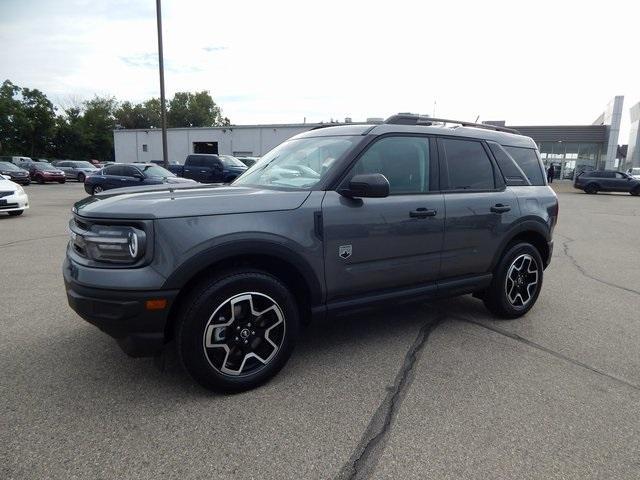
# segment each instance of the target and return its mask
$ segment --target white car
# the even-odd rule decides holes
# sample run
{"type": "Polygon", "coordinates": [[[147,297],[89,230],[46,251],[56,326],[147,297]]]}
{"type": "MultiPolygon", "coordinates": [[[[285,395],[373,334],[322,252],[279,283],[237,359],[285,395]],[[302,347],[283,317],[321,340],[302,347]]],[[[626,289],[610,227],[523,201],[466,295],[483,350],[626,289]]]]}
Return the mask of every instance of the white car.
{"type": "Polygon", "coordinates": [[[640,180],[640,168],[634,168],[636,167],[628,169],[627,173],[634,178],[640,180]]]}
{"type": "Polygon", "coordinates": [[[24,210],[29,208],[29,199],[22,186],[7,179],[8,178],[0,174],[0,212],[6,212],[10,215],[15,216],[21,215],[24,211],[24,210]]]}

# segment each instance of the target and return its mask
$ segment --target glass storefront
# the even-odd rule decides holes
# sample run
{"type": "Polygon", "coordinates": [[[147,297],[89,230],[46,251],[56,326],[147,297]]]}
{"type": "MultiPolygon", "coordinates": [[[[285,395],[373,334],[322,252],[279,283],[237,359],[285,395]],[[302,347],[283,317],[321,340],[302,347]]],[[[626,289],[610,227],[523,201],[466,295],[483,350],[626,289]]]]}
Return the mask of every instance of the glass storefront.
{"type": "Polygon", "coordinates": [[[576,174],[586,171],[597,169],[601,156],[602,144],[598,143],[580,143],[558,142],[541,142],[538,146],[546,170],[550,165],[554,165],[554,179],[565,179],[572,180],[576,174]]]}

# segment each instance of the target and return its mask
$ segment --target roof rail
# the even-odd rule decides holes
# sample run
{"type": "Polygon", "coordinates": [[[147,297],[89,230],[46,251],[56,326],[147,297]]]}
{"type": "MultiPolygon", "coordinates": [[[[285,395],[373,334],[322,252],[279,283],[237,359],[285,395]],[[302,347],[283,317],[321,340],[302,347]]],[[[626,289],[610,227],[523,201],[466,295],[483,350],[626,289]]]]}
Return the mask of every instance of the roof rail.
{"type": "Polygon", "coordinates": [[[437,118],[431,117],[427,115],[421,115],[409,113],[400,113],[396,115],[393,115],[385,120],[385,124],[419,125],[429,126],[440,123],[444,124],[448,123],[459,124],[459,126],[480,128],[497,131],[516,134],[520,134],[520,132],[514,129],[506,127],[487,124],[482,124],[471,122],[457,120],[437,118]]]}

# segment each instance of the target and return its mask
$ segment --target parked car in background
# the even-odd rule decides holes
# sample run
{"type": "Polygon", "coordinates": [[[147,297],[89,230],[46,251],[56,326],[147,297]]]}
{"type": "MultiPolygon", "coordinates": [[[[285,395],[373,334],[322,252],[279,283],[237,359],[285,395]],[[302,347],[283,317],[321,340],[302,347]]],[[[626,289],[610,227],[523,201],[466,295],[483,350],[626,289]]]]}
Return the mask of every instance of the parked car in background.
{"type": "Polygon", "coordinates": [[[31,181],[29,173],[27,170],[23,169],[12,163],[5,161],[0,161],[0,174],[8,177],[14,182],[23,185],[29,185],[31,181]]]}
{"type": "Polygon", "coordinates": [[[627,192],[635,196],[640,195],[640,180],[622,172],[610,170],[595,170],[588,172],[584,172],[578,175],[574,181],[574,187],[583,191],[588,194],[595,194],[599,192],[627,192]]]}
{"type": "Polygon", "coordinates": [[[51,163],[57,168],[63,171],[67,179],[74,179],[83,183],[87,177],[97,172],[99,169],[91,163],[87,161],[60,160],[51,163]]]}
{"type": "MultiPolygon", "coordinates": [[[[176,175],[182,171],[182,166],[178,161],[174,160],[169,160],[169,162],[168,166],[165,166],[163,160],[151,160],[150,162],[168,170],[176,175]]],[[[144,162],[135,162],[138,163],[146,163],[144,162]]]]}
{"type": "Polygon", "coordinates": [[[17,216],[22,214],[24,210],[29,208],[29,199],[22,186],[10,180],[8,180],[2,175],[0,175],[0,212],[5,212],[12,216],[17,216]]]}
{"type": "Polygon", "coordinates": [[[230,183],[247,170],[247,166],[232,156],[225,155],[205,154],[193,154],[186,157],[184,166],[176,166],[174,173],[178,176],[191,179],[201,183],[230,183]]]}
{"type": "Polygon", "coordinates": [[[251,167],[261,158],[259,157],[241,156],[243,157],[235,157],[239,160],[245,165],[250,168],[251,167]]]}
{"type": "Polygon", "coordinates": [[[42,184],[49,182],[65,183],[66,179],[65,175],[63,171],[50,164],[42,162],[33,162],[29,167],[29,171],[31,179],[36,182],[42,184]]]}
{"type": "Polygon", "coordinates": [[[86,178],[84,185],[85,191],[90,194],[94,195],[106,190],[118,188],[146,185],[189,183],[196,183],[192,180],[178,177],[169,171],[159,166],[152,163],[134,163],[130,164],[120,163],[115,163],[105,167],[94,174],[86,178]]]}
{"type": "Polygon", "coordinates": [[[629,170],[628,168],[627,174],[631,176],[636,179],[640,180],[640,168],[630,168],[629,170]]]}
{"type": "Polygon", "coordinates": [[[30,157],[22,156],[0,156],[0,161],[8,162],[13,163],[17,165],[22,161],[33,161],[30,157]]]}

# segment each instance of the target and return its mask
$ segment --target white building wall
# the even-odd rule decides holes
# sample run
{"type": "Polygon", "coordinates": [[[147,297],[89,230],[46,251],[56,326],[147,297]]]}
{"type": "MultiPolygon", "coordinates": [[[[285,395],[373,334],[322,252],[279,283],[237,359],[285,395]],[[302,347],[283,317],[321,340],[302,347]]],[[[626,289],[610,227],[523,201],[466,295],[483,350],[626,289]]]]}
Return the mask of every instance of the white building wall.
{"type": "MultiPolygon", "coordinates": [[[[187,155],[193,153],[193,142],[218,142],[218,154],[243,154],[253,156],[261,156],[292,136],[318,126],[317,124],[300,124],[294,125],[233,126],[229,127],[167,129],[168,159],[183,163],[187,155]]],[[[147,130],[114,130],[114,139],[115,161],[120,162],[145,162],[162,159],[162,150],[161,129],[149,129],[147,130]],[[144,151],[143,145],[147,145],[147,152],[144,151]]]]}

